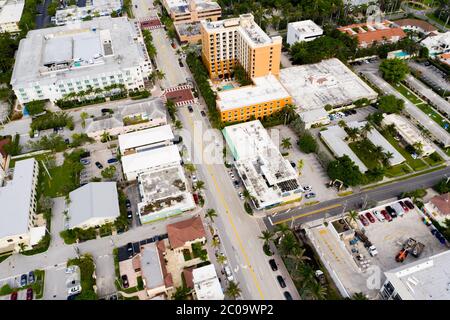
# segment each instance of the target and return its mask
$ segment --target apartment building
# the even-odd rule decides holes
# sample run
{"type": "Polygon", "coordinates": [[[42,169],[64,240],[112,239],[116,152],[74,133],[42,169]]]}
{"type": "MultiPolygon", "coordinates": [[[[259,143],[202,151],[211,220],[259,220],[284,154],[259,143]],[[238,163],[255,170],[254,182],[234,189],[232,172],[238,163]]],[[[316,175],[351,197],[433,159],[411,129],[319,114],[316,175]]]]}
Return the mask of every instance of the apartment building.
{"type": "Polygon", "coordinates": [[[323,35],[323,29],[311,20],[303,20],[305,21],[300,21],[288,23],[287,32],[287,40],[286,40],[289,45],[292,45],[298,42],[311,41],[323,35]]]}
{"type": "Polygon", "coordinates": [[[217,21],[201,21],[202,47],[202,58],[212,80],[217,80],[231,77],[233,73],[233,69],[236,64],[241,65],[246,71],[250,78],[261,77],[271,74],[278,76],[280,69],[280,59],[282,43],[281,36],[269,37],[255,22],[252,14],[244,14],[236,18],[217,21]]]}
{"type": "Polygon", "coordinates": [[[366,23],[354,24],[338,28],[338,30],[358,39],[358,46],[363,48],[372,46],[376,43],[394,43],[406,37],[406,35],[402,28],[397,26],[392,22],[388,20],[385,20],[381,22],[366,23]]]}
{"type": "Polygon", "coordinates": [[[217,21],[221,16],[221,9],[220,5],[216,2],[208,0],[162,0],[162,4],[168,13],[175,24],[189,23],[204,20],[217,21]]]}
{"type": "Polygon", "coordinates": [[[69,6],[61,10],[57,10],[55,16],[51,18],[52,21],[55,25],[60,26],[65,25],[70,23],[79,22],[85,19],[94,18],[104,16],[110,16],[113,12],[120,13],[122,9],[122,0],[87,0],[84,7],[75,5],[69,6]]]}
{"type": "Polygon", "coordinates": [[[37,226],[37,220],[36,211],[37,201],[36,197],[39,169],[37,161],[32,158],[16,162],[14,170],[13,179],[0,189],[0,253],[15,251],[16,252],[20,251],[23,245],[26,249],[38,243],[45,234],[45,226],[37,226]]]}
{"type": "Polygon", "coordinates": [[[23,104],[35,100],[49,99],[55,101],[64,97],[71,93],[77,93],[91,89],[101,89],[116,84],[123,84],[127,90],[139,90],[144,88],[144,80],[148,78],[152,68],[145,46],[138,22],[131,22],[125,17],[114,18],[108,17],[100,17],[89,21],[85,21],[58,27],[33,30],[27,33],[27,37],[21,40],[17,51],[15,64],[11,80],[11,84],[19,102],[23,104]]]}
{"type": "Polygon", "coordinates": [[[16,33],[20,31],[19,24],[25,4],[24,0],[0,0],[0,33],[8,32],[11,33],[16,33]]]}
{"type": "Polygon", "coordinates": [[[279,111],[287,105],[292,103],[292,99],[290,95],[277,79],[272,75],[268,75],[264,77],[253,78],[253,85],[246,86],[239,88],[218,92],[217,97],[216,105],[221,115],[222,122],[232,122],[245,121],[253,117],[259,119],[279,111]]]}

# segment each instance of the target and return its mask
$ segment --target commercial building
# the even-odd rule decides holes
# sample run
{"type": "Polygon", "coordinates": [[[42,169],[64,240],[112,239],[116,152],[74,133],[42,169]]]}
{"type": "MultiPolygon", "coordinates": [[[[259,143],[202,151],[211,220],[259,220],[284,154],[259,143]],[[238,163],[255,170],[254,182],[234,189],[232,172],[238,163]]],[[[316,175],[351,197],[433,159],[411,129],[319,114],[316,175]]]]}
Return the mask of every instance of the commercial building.
{"type": "MultiPolygon", "coordinates": [[[[326,108],[337,109],[344,107],[352,106],[355,101],[362,99],[373,101],[378,97],[377,93],[362,80],[339,60],[335,58],[331,59],[325,60],[315,64],[296,66],[280,70],[280,82],[293,98],[293,103],[298,106],[297,110],[299,114],[306,111],[326,108]]],[[[307,114],[308,123],[311,124],[323,122],[324,116],[324,110],[307,114]]]]}
{"type": "Polygon", "coordinates": [[[394,269],[384,273],[386,277],[386,280],[380,291],[381,297],[386,300],[450,300],[450,289],[449,291],[450,277],[449,269],[450,261],[450,251],[446,251],[394,269]]]}
{"type": "Polygon", "coordinates": [[[143,102],[135,103],[121,107],[117,113],[86,119],[86,123],[84,132],[90,137],[98,141],[100,141],[104,133],[107,132],[110,136],[124,135],[131,132],[142,130],[157,126],[161,126],[167,124],[167,120],[166,109],[161,99],[158,98],[143,102]]]}
{"type": "Polygon", "coordinates": [[[385,20],[381,22],[370,22],[350,25],[338,28],[338,30],[358,39],[359,47],[369,47],[376,43],[378,44],[385,43],[394,43],[406,37],[406,35],[402,28],[398,27],[392,22],[388,20],[385,20]]]}
{"type": "Polygon", "coordinates": [[[221,286],[213,263],[205,266],[198,268],[192,270],[192,277],[195,293],[197,300],[224,300],[224,294],[221,286]]]}
{"type": "Polygon", "coordinates": [[[153,149],[158,147],[170,145],[174,137],[173,133],[171,129],[170,125],[163,125],[161,126],[155,127],[143,130],[120,135],[118,137],[120,153],[123,155],[127,155],[141,152],[149,149],[153,149]]]}
{"type": "Polygon", "coordinates": [[[188,22],[190,23],[176,24],[174,25],[177,35],[181,43],[193,43],[193,44],[202,42],[201,41],[201,26],[200,22],[188,22]]]}
{"type": "Polygon", "coordinates": [[[329,123],[331,122],[328,112],[323,108],[318,108],[320,109],[315,109],[304,111],[302,111],[298,113],[301,120],[304,126],[304,129],[310,129],[311,127],[330,124],[329,123]]]}
{"type": "Polygon", "coordinates": [[[448,31],[444,33],[435,33],[431,34],[422,41],[421,42],[422,45],[426,47],[429,51],[429,56],[433,57],[437,55],[446,53],[450,53],[450,31],[448,31]]]}
{"type": "Polygon", "coordinates": [[[120,215],[117,187],[116,186],[116,182],[91,182],[69,193],[70,202],[68,210],[68,220],[67,218],[68,229],[78,228],[85,229],[100,226],[104,224],[114,222],[120,215]]]}
{"type": "Polygon", "coordinates": [[[388,125],[393,124],[395,127],[398,133],[402,138],[406,144],[408,144],[412,146],[417,143],[420,143],[422,147],[422,154],[419,156],[423,157],[431,154],[435,152],[435,150],[429,142],[423,138],[417,128],[416,128],[409,123],[403,118],[399,115],[393,114],[385,115],[385,116],[382,122],[383,125],[388,125]]]}
{"type": "Polygon", "coordinates": [[[34,30],[28,32],[27,37],[21,40],[17,51],[15,64],[11,80],[11,84],[20,104],[31,101],[47,99],[55,101],[71,94],[97,89],[101,91],[114,85],[122,84],[126,90],[139,90],[144,88],[144,83],[152,69],[150,60],[148,56],[138,22],[131,22],[125,17],[114,18],[108,17],[101,17],[96,19],[71,24],[64,26],[34,30]]]}
{"type": "Polygon", "coordinates": [[[211,79],[216,80],[232,77],[234,68],[238,64],[244,68],[249,78],[261,77],[270,74],[277,76],[280,71],[280,60],[282,41],[281,36],[269,37],[255,22],[252,14],[244,14],[236,18],[210,22],[206,21],[201,21],[202,47],[202,59],[207,69],[211,79]]]}
{"type": "Polygon", "coordinates": [[[38,162],[31,158],[25,160],[17,161],[14,170],[13,179],[0,189],[0,253],[9,252],[13,251],[18,253],[21,249],[21,246],[25,246],[25,249],[29,249],[40,241],[45,234],[46,230],[46,226],[39,223],[39,218],[36,212],[37,200],[36,198],[39,170],[38,162]]]}
{"type": "Polygon", "coordinates": [[[431,24],[423,20],[417,19],[399,19],[401,20],[397,20],[393,21],[394,24],[400,27],[405,31],[410,31],[419,32],[425,34],[429,34],[429,33],[437,31],[436,27],[435,27],[431,24]]]}
{"type": "Polygon", "coordinates": [[[103,16],[110,16],[113,12],[120,13],[122,9],[122,4],[121,0],[87,0],[85,6],[81,7],[75,5],[67,7],[63,9],[56,11],[55,17],[52,17],[52,21],[55,25],[60,26],[68,24],[73,23],[79,22],[87,19],[100,17],[103,16]]]}
{"type": "Polygon", "coordinates": [[[0,0],[0,33],[8,32],[9,33],[16,33],[20,31],[19,24],[22,14],[24,8],[25,0],[0,0]]]}
{"type": "Polygon", "coordinates": [[[215,21],[221,17],[221,9],[220,5],[216,2],[208,0],[162,0],[162,4],[174,23],[174,24],[178,24],[195,22],[203,20],[215,21]]]}
{"type": "MultiPolygon", "coordinates": [[[[402,156],[400,152],[397,151],[375,128],[372,128],[367,134],[367,139],[371,142],[376,146],[382,147],[384,153],[389,153],[392,157],[388,159],[389,164],[392,166],[400,164],[407,160],[402,156]]],[[[347,125],[350,128],[355,128],[362,129],[367,123],[367,121],[362,121],[360,122],[354,121],[352,122],[348,122],[347,125]]]]}
{"type": "Polygon", "coordinates": [[[367,171],[368,169],[364,164],[357,156],[348,145],[346,141],[347,135],[346,131],[341,127],[337,125],[333,126],[329,126],[326,130],[320,131],[320,136],[322,140],[328,147],[336,157],[341,157],[345,155],[349,157],[355,164],[359,169],[359,171],[363,173],[367,171]]]}
{"type": "Polygon", "coordinates": [[[286,105],[292,103],[291,97],[274,75],[268,75],[267,76],[254,78],[252,79],[254,84],[238,88],[217,92],[216,106],[220,113],[222,122],[228,122],[245,121],[252,117],[257,118],[262,118],[280,110],[286,105]]]}
{"type": "Polygon", "coordinates": [[[306,20],[302,21],[288,23],[287,30],[287,42],[290,46],[296,43],[296,42],[311,41],[323,35],[323,29],[311,20],[306,20]]]}
{"type": "Polygon", "coordinates": [[[298,173],[292,166],[287,159],[284,158],[259,120],[248,122],[225,127],[222,132],[235,160],[234,164],[245,187],[251,195],[253,203],[257,209],[269,208],[287,202],[300,200],[302,189],[298,180],[298,173]]]}
{"type": "Polygon", "coordinates": [[[447,227],[445,222],[448,218],[450,221],[450,193],[435,196],[428,201],[424,206],[424,212],[429,216],[435,220],[443,227],[447,227]]]}
{"type": "Polygon", "coordinates": [[[195,243],[200,243],[204,244],[206,241],[206,232],[203,225],[201,218],[197,216],[179,222],[167,225],[168,238],[170,245],[171,249],[181,251],[184,249],[189,248],[195,243]]]}

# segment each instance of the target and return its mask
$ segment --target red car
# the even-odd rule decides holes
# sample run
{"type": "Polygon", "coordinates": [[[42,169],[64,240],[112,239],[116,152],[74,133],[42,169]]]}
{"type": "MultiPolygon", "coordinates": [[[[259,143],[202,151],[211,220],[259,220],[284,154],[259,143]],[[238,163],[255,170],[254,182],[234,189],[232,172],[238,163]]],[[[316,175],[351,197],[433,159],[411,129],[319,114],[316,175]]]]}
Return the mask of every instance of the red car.
{"type": "Polygon", "coordinates": [[[388,222],[392,221],[392,217],[390,216],[386,210],[382,210],[381,213],[388,222]]]}
{"type": "Polygon", "coordinates": [[[399,203],[402,207],[405,213],[409,211],[409,209],[407,205],[402,201],[399,201],[399,203]]]}
{"type": "Polygon", "coordinates": [[[359,218],[361,222],[364,226],[368,226],[369,224],[368,220],[363,216],[365,215],[359,215],[359,218]]]}
{"type": "Polygon", "coordinates": [[[26,292],[26,300],[33,300],[33,290],[32,288],[28,288],[26,292]]]}
{"type": "Polygon", "coordinates": [[[10,298],[10,300],[17,300],[18,296],[18,293],[16,292],[12,292],[10,298]]]}
{"type": "Polygon", "coordinates": [[[365,216],[366,216],[368,220],[372,223],[375,223],[375,219],[373,215],[369,212],[366,212],[365,216]]]}

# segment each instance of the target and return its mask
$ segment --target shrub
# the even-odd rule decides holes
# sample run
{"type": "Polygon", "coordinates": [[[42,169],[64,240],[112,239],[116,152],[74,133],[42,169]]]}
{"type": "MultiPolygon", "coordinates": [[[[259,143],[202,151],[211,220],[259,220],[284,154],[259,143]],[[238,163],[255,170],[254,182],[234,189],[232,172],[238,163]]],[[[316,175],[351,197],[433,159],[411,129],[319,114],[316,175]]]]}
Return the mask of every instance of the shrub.
{"type": "Polygon", "coordinates": [[[313,136],[311,134],[307,133],[306,133],[302,135],[298,141],[298,145],[301,151],[305,152],[306,153],[312,153],[317,151],[318,147],[317,143],[313,136]]]}

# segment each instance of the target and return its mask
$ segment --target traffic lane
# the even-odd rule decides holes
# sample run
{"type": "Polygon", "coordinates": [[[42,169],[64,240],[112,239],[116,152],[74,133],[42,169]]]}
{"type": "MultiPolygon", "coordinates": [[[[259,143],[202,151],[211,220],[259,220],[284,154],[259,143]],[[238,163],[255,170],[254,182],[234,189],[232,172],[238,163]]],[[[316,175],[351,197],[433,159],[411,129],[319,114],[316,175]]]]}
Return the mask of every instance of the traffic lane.
{"type": "Polygon", "coordinates": [[[283,221],[287,222],[294,217],[296,225],[314,220],[323,217],[327,214],[334,216],[338,215],[342,213],[344,204],[345,204],[345,212],[351,210],[360,208],[365,199],[368,200],[380,201],[398,196],[405,192],[412,191],[421,188],[428,188],[438,183],[442,178],[450,176],[450,166],[446,168],[406,180],[358,193],[344,198],[327,201],[314,206],[298,209],[293,209],[285,213],[280,213],[273,217],[269,221],[268,217],[264,218],[265,223],[268,229],[273,229],[273,224],[279,223],[283,221]],[[338,207],[325,209],[334,205],[341,205],[338,207]],[[306,214],[317,211],[317,214],[311,215],[306,214]],[[322,208],[327,210],[320,211],[322,208]]]}

